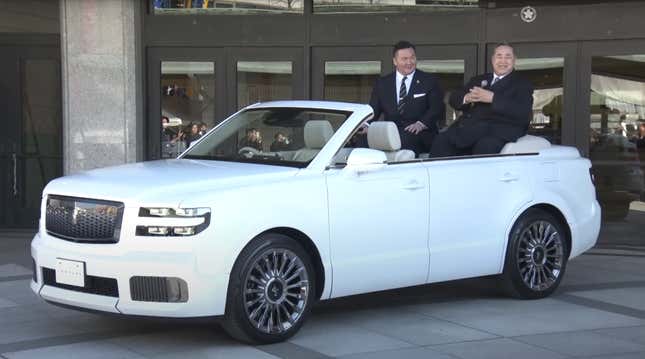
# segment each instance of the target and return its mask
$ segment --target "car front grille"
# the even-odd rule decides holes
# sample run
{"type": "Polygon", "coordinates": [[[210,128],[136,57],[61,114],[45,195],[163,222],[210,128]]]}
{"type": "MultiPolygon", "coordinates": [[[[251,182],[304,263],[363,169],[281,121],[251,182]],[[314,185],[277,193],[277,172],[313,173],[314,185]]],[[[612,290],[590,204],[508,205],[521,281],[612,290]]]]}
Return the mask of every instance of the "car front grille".
{"type": "Polygon", "coordinates": [[[85,293],[106,296],[119,298],[119,294],[117,280],[113,278],[110,278],[86,275],[84,287],[80,287],[58,283],[56,281],[56,273],[54,269],[42,267],[43,283],[46,285],[68,290],[85,293]]]}
{"type": "Polygon", "coordinates": [[[122,202],[118,202],[53,195],[49,195],[46,204],[46,229],[48,234],[69,241],[95,243],[117,243],[119,239],[124,206],[122,202]]]}

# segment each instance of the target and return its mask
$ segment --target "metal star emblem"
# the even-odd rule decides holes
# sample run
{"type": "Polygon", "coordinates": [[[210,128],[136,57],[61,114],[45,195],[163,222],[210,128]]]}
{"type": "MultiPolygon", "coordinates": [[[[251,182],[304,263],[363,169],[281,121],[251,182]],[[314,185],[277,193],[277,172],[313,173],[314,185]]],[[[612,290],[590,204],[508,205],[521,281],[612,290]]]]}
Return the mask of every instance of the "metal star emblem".
{"type": "Polygon", "coordinates": [[[528,23],[532,22],[536,19],[537,15],[537,14],[536,10],[532,7],[530,6],[526,6],[520,10],[520,15],[523,21],[528,23]]]}

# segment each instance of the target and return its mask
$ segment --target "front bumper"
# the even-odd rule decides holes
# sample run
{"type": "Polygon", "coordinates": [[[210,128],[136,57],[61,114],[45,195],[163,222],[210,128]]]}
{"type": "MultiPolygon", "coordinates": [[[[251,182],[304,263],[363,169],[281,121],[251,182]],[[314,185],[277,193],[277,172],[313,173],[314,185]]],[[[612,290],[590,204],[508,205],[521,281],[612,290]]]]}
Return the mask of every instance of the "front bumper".
{"type": "Polygon", "coordinates": [[[45,300],[75,307],[122,314],[167,317],[186,317],[215,316],[224,314],[229,277],[228,273],[213,272],[212,267],[203,268],[207,262],[203,260],[204,253],[199,253],[189,240],[183,243],[172,243],[173,250],[168,250],[158,239],[147,241],[148,246],[128,246],[126,240],[114,245],[78,243],[68,242],[39,232],[31,242],[31,253],[35,263],[36,281],[31,282],[31,289],[45,300]],[[57,258],[85,262],[85,275],[117,280],[118,294],[113,296],[85,293],[74,288],[45,285],[43,273],[43,268],[55,269],[57,258]],[[142,301],[132,299],[130,279],[135,276],[166,277],[180,278],[186,282],[188,291],[188,301],[179,303],[142,301]]]}

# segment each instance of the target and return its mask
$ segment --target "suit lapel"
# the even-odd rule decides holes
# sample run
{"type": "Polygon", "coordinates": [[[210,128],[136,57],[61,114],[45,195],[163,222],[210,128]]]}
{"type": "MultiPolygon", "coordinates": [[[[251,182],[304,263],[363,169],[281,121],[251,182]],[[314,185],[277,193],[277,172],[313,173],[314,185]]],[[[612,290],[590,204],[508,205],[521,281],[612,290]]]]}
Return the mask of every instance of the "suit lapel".
{"type": "Polygon", "coordinates": [[[512,72],[505,76],[501,79],[493,86],[495,90],[500,90],[505,87],[511,82],[512,78],[515,74],[515,70],[512,71],[512,72]]]}
{"type": "Polygon", "coordinates": [[[416,69],[413,77],[411,80],[410,87],[408,90],[407,96],[411,96],[414,92],[413,92],[417,85],[421,85],[420,84],[419,76],[420,70],[416,69]]]}

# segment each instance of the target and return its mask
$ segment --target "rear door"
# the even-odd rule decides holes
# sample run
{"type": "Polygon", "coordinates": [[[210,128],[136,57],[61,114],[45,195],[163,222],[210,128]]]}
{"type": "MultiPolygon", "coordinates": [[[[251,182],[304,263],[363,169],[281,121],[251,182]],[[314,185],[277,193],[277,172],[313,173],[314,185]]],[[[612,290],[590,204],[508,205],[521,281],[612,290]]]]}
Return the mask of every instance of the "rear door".
{"type": "Polygon", "coordinates": [[[519,209],[531,200],[530,180],[527,175],[522,162],[523,156],[503,156],[482,158],[463,158],[426,162],[429,174],[430,196],[430,267],[429,280],[433,282],[498,273],[504,250],[509,227],[519,209]]]}

